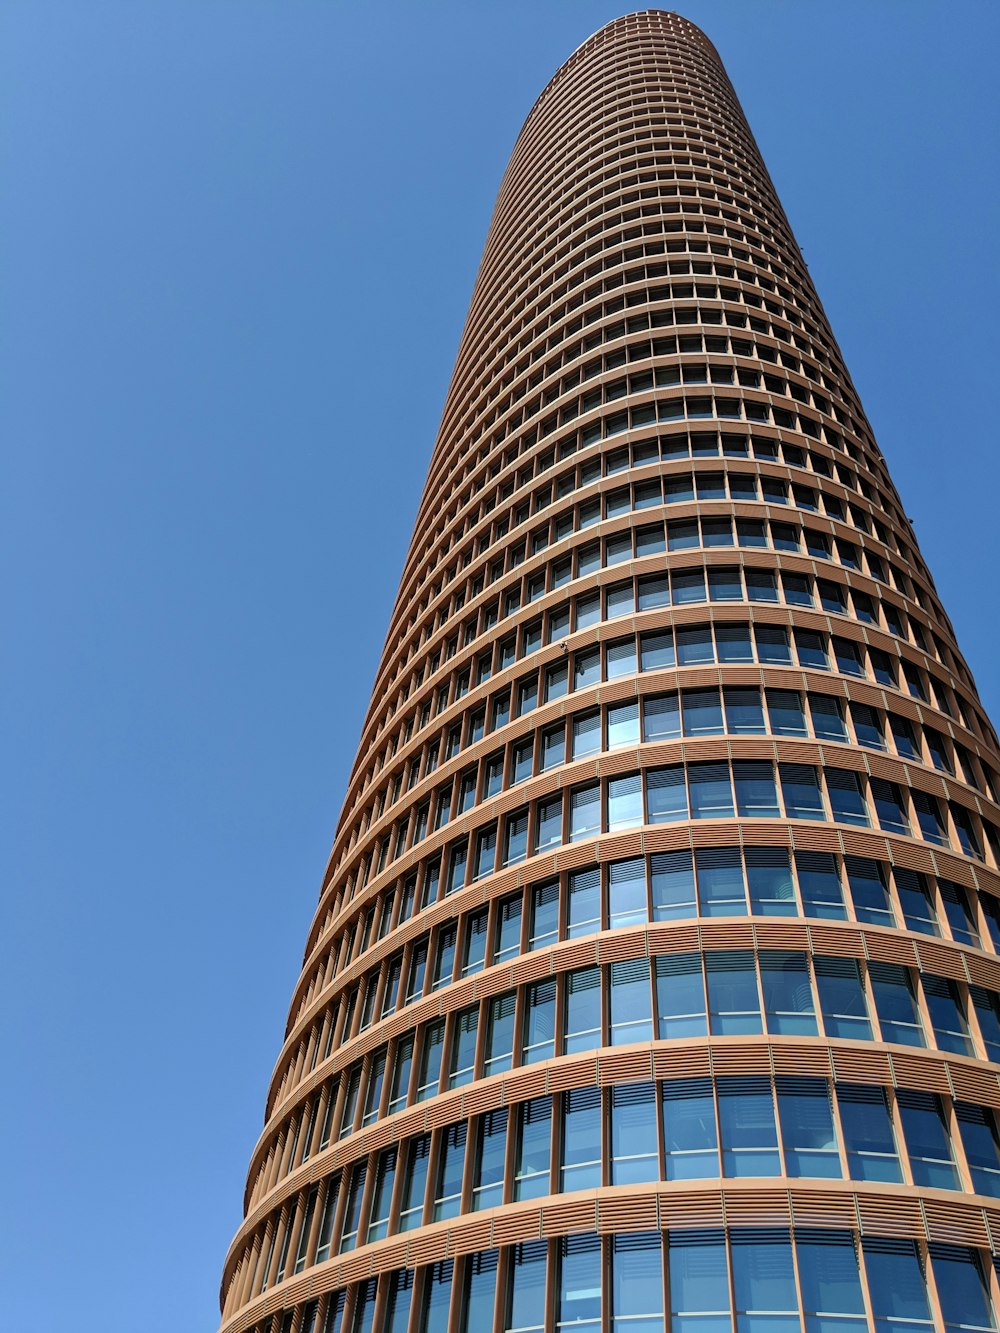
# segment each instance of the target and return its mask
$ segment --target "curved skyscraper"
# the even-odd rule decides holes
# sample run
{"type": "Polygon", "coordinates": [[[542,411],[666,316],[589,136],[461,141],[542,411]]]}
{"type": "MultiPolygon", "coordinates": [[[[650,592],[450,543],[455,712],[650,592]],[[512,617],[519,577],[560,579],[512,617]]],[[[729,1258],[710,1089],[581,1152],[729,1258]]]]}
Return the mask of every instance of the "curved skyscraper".
{"type": "Polygon", "coordinates": [[[226,1333],[730,1333],[974,1333],[995,1327],[992,1252],[1000,1246],[1000,829],[998,745],[742,111],[711,42],[682,17],[652,10],[613,21],[570,56],[531,109],[500,187],[422,501],[247,1182],[244,1219],[226,1260],[221,1293],[226,1333]]]}

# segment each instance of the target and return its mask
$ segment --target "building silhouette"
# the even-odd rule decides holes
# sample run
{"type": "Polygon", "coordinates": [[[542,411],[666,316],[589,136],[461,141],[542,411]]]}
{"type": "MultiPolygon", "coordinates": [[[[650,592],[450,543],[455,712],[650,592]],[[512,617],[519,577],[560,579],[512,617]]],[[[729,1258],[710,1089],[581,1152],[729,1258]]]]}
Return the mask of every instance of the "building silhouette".
{"type": "Polygon", "coordinates": [[[661,1333],[908,1333],[968,1333],[995,1328],[993,1251],[1000,1243],[1000,830],[998,745],[742,111],[711,42],[683,17],[652,10],[610,22],[560,67],[525,121],[500,188],[381,662],[248,1176],[244,1219],[227,1258],[221,1289],[224,1333],[661,1333]]]}

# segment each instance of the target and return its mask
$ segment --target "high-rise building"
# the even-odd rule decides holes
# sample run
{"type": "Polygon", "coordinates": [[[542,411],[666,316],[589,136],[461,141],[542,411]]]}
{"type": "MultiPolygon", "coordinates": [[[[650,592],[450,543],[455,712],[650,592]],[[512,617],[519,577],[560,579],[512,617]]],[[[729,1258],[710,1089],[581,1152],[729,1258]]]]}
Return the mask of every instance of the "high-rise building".
{"type": "Polygon", "coordinates": [[[711,42],[684,18],[651,10],[611,22],[569,57],[532,107],[502,182],[408,556],[248,1178],[244,1214],[221,1283],[224,1333],[659,1333],[901,1333],[968,1333],[995,1328],[993,1251],[1000,1243],[1000,751],[741,108],[711,42]]]}

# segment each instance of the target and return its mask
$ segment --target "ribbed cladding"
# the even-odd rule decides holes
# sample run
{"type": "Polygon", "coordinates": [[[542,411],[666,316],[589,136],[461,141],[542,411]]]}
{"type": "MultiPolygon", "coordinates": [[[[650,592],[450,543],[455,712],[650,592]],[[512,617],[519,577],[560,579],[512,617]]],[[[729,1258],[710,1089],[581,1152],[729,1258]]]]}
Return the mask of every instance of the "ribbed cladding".
{"type": "Polygon", "coordinates": [[[761,1226],[839,1245],[863,1236],[897,1259],[906,1244],[929,1272],[958,1248],[995,1249],[1000,1225],[991,1178],[966,1145],[1000,1106],[1000,857],[997,745],[735,95],[710,42],[679,16],[653,11],[620,18],[583,43],[551,80],[528,115],[501,186],[373,696],[248,1177],[244,1220],[227,1257],[222,1292],[226,1333],[405,1333],[394,1312],[412,1295],[412,1333],[436,1292],[455,1286],[450,1333],[471,1333],[459,1300],[472,1271],[496,1282],[496,1320],[518,1244],[541,1244],[552,1286],[557,1263],[600,1232],[593,1262],[614,1263],[619,1232],[733,1236],[771,1244],[761,1226]],[[670,1179],[662,1125],[645,1184],[619,1178],[613,1123],[677,1093],[679,1082],[717,1108],[736,1095],[830,1107],[842,1178],[793,1171],[784,1127],[777,1176],[670,1179]],[[952,1177],[902,1143],[899,1184],[859,1178],[846,1157],[846,1119],[855,1105],[883,1106],[899,1120],[935,1114],[952,1129],[952,1177]],[[515,1127],[549,1125],[548,1196],[515,1202],[515,1127]],[[751,984],[757,988],[757,1024],[731,1032],[710,988],[751,984]],[[679,1030],[662,994],[702,983],[704,1035],[679,1030]],[[867,1033],[823,1002],[829,988],[858,986],[870,1009],[867,1033]],[[509,1128],[496,1197],[479,1195],[487,1138],[509,1128]],[[561,1161],[558,1143],[583,1141],[597,1123],[599,1165],[561,1161]],[[773,1002],[781,977],[793,982],[789,1009],[773,1002]],[[403,1187],[426,1165],[417,1207],[403,1187]]]}

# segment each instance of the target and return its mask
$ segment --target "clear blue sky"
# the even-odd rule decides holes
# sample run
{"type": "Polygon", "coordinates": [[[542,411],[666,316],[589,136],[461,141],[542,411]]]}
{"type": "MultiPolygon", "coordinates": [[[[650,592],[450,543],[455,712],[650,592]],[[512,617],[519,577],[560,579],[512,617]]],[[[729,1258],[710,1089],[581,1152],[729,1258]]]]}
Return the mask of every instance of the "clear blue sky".
{"type": "MultiPolygon", "coordinates": [[[[244,1177],[407,542],[496,188],[523,117],[556,66],[621,7],[589,0],[379,0],[6,0],[0,20],[0,246],[3,623],[2,985],[3,1053],[0,1325],[18,1333],[193,1333],[213,1330],[222,1259],[240,1216],[244,1177]]],[[[718,45],[760,143],[988,708],[1000,722],[996,405],[998,4],[914,0],[692,0],[683,9],[718,45]]]]}

